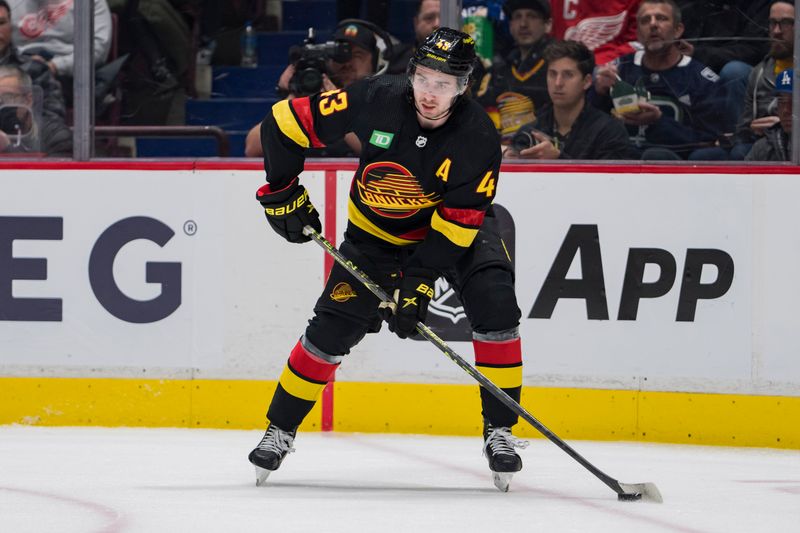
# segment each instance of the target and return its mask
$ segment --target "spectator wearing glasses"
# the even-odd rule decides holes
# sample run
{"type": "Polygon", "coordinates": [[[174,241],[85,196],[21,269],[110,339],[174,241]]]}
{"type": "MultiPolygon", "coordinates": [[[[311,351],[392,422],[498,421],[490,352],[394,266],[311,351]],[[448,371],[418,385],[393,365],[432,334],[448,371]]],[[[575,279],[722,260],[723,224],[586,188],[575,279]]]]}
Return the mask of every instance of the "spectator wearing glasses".
{"type": "Polygon", "coordinates": [[[766,129],[762,137],[756,141],[745,159],[749,161],[791,161],[791,155],[792,111],[793,107],[792,101],[793,71],[790,67],[777,75],[775,85],[776,105],[779,122],[766,129]]]}
{"type": "Polygon", "coordinates": [[[481,79],[476,92],[476,99],[487,111],[501,133],[504,144],[508,143],[521,126],[534,121],[536,112],[549,101],[546,77],[547,70],[543,52],[552,39],[547,35],[551,28],[551,13],[549,3],[545,0],[509,0],[502,6],[509,23],[509,30],[514,42],[514,47],[504,59],[497,59],[481,79]]]}
{"type": "Polygon", "coordinates": [[[794,49],[794,27],[795,7],[792,0],[777,0],[770,5],[768,27],[770,42],[769,54],[755,66],[749,77],[744,101],[743,110],[736,127],[733,146],[729,157],[734,160],[743,160],[756,141],[764,135],[766,130],[781,122],[777,112],[777,101],[775,95],[775,82],[777,74],[792,66],[794,49]]]}
{"type": "MultiPolygon", "coordinates": [[[[12,32],[10,8],[6,0],[0,0],[0,67],[14,67],[26,74],[37,91],[28,91],[28,96],[32,96],[32,92],[41,93],[41,113],[42,127],[38,137],[39,146],[37,150],[47,154],[70,155],[72,151],[72,135],[65,121],[65,104],[60,83],[55,78],[45,64],[20,54],[12,41],[12,32]]],[[[5,69],[8,84],[22,83],[26,87],[26,78],[15,73],[14,69],[5,69]]]]}
{"type": "MultiPolygon", "coordinates": [[[[75,54],[75,1],[41,0],[15,0],[13,4],[12,23],[15,44],[22,53],[30,56],[46,65],[62,84],[66,100],[71,103],[75,54]]],[[[111,48],[112,20],[107,0],[94,0],[94,15],[93,52],[96,69],[104,64],[111,48]]]]}

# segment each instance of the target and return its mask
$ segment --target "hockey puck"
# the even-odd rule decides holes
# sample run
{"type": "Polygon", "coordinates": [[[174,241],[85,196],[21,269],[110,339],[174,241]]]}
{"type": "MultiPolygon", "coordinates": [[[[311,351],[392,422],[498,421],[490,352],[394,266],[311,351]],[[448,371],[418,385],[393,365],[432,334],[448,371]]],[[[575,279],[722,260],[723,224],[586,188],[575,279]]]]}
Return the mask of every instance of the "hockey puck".
{"type": "Polygon", "coordinates": [[[641,493],[619,493],[618,496],[618,500],[621,501],[636,501],[641,500],[642,496],[641,493]]]}

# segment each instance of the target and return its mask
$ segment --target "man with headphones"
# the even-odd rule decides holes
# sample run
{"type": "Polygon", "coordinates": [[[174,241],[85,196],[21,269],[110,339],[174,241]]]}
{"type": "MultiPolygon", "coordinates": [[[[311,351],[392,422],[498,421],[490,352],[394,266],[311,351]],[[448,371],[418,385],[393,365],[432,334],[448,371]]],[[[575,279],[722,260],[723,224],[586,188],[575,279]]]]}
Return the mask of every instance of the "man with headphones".
{"type": "MultiPolygon", "coordinates": [[[[338,264],[334,265],[308,326],[290,354],[267,413],[269,428],[248,459],[256,466],[257,484],[262,484],[292,450],[297,429],[342,360],[367,333],[377,333],[386,319],[390,330],[403,339],[415,334],[417,322],[424,321],[436,278],[444,277],[458,292],[472,329],[476,368],[519,402],[522,382],[522,357],[518,326],[521,315],[515,296],[513,266],[491,207],[497,188],[501,158],[499,134],[481,106],[466,96],[476,59],[474,38],[451,28],[438,28],[416,49],[404,76],[379,76],[360,80],[344,89],[278,102],[260,125],[268,183],[256,192],[271,228],[291,243],[308,242],[302,228],[308,225],[321,232],[320,218],[299,178],[309,148],[324,146],[350,132],[357,136],[362,146],[359,163],[350,188],[347,227],[340,251],[396,299],[392,306],[385,305],[338,264]]],[[[484,450],[496,487],[506,492],[512,475],[523,467],[515,448],[526,444],[510,434],[518,416],[482,387],[480,393],[484,426],[484,450]]]]}
{"type": "MultiPolygon", "coordinates": [[[[350,56],[347,61],[339,62],[329,58],[326,63],[327,72],[323,74],[321,91],[328,91],[346,87],[363,78],[376,74],[381,56],[381,52],[378,47],[375,33],[368,22],[355,19],[350,19],[340,22],[333,35],[333,42],[345,42],[350,44],[350,56]]],[[[308,156],[327,157],[355,156],[360,148],[356,138],[349,136],[346,140],[308,156]]],[[[260,124],[256,124],[248,133],[245,143],[245,156],[250,157],[260,157],[264,155],[260,133],[260,124]]],[[[298,96],[290,91],[290,83],[295,74],[295,63],[290,63],[279,78],[278,89],[286,93],[289,100],[298,96]]]]}

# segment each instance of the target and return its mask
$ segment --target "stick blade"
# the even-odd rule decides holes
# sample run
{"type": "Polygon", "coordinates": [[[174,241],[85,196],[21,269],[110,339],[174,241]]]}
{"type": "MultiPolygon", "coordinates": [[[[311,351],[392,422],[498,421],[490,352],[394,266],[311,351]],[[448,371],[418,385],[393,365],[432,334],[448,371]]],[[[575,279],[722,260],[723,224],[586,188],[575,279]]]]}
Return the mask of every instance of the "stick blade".
{"type": "Polygon", "coordinates": [[[626,483],[618,483],[623,492],[618,494],[618,499],[625,501],[643,500],[655,503],[663,503],[663,499],[659,490],[654,483],[647,482],[647,483],[630,484],[626,483]]]}

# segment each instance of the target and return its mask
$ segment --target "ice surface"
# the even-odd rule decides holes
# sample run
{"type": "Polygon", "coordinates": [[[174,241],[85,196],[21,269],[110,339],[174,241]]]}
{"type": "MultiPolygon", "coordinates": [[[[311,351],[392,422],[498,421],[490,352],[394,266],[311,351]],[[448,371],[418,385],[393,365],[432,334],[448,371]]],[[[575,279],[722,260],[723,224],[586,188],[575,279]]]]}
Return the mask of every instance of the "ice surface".
{"type": "Polygon", "coordinates": [[[265,487],[255,488],[255,475],[246,455],[259,441],[263,432],[222,430],[0,426],[0,532],[224,532],[239,531],[312,532],[507,532],[514,531],[579,532],[632,531],[649,532],[800,532],[800,452],[795,451],[624,443],[570,442],[577,451],[605,472],[623,482],[655,482],[663,494],[665,503],[619,502],[612,491],[547,440],[537,438],[521,454],[526,467],[514,477],[508,494],[495,489],[477,438],[388,435],[300,433],[295,442],[296,452],[287,457],[280,470],[272,474],[265,487]]]}

